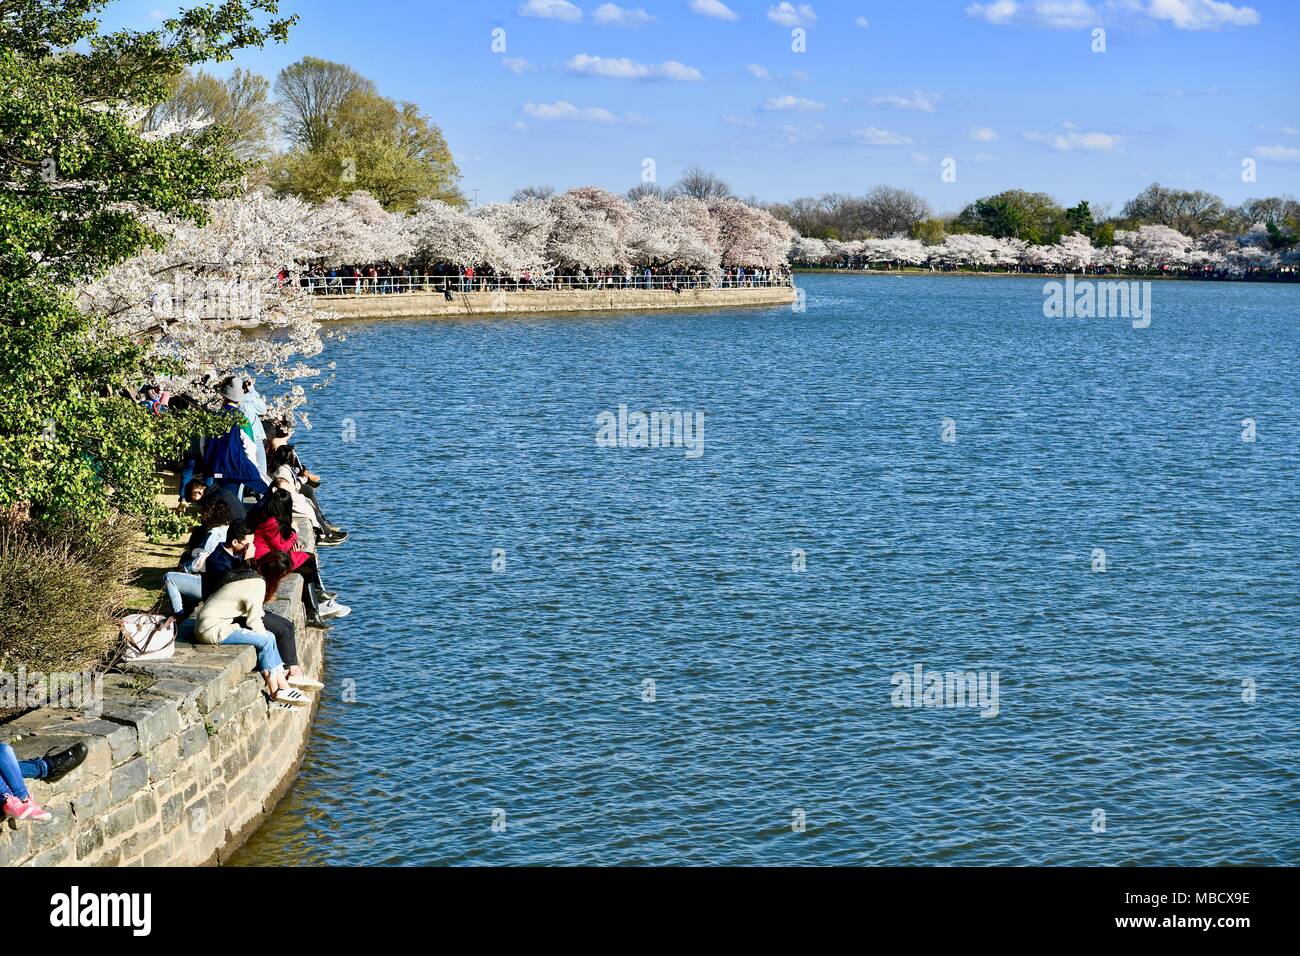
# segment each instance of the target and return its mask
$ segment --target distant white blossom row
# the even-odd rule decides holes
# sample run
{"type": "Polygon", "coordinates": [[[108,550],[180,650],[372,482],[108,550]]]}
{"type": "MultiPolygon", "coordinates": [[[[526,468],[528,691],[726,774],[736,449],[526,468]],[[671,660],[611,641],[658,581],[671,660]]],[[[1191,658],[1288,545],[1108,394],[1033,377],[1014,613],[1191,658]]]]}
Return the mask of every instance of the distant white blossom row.
{"type": "Polygon", "coordinates": [[[1091,269],[1118,272],[1133,270],[1214,271],[1240,275],[1253,270],[1269,271],[1300,265],[1300,246],[1282,253],[1269,247],[1266,229],[1257,226],[1243,236],[1216,231],[1194,239],[1163,225],[1147,225],[1132,231],[1116,230],[1114,245],[1098,246],[1079,232],[1062,238],[1054,245],[1032,245],[1022,240],[971,234],[950,235],[934,246],[908,238],[868,239],[845,242],[807,238],[798,238],[791,253],[795,262],[811,266],[850,261],[872,264],[942,268],[985,268],[1085,272],[1091,269]]]}

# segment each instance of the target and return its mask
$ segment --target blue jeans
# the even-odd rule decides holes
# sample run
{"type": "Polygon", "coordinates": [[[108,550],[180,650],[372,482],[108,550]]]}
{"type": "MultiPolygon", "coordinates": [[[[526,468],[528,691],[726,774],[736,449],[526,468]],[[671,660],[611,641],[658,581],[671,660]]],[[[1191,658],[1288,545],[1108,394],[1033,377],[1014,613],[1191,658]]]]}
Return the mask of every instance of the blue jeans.
{"type": "Polygon", "coordinates": [[[174,615],[179,618],[186,616],[202,599],[202,578],[198,575],[179,572],[171,572],[164,577],[164,584],[174,615]]]}
{"type": "Polygon", "coordinates": [[[284,666],[279,654],[275,638],[271,633],[242,628],[234,631],[220,643],[225,644],[236,644],[253,646],[257,650],[258,670],[268,673],[284,666]]]}
{"type": "Polygon", "coordinates": [[[16,796],[21,800],[27,801],[31,796],[24,783],[23,778],[43,779],[49,772],[48,764],[42,759],[31,761],[18,761],[12,747],[7,744],[0,744],[0,797],[16,796]]]}

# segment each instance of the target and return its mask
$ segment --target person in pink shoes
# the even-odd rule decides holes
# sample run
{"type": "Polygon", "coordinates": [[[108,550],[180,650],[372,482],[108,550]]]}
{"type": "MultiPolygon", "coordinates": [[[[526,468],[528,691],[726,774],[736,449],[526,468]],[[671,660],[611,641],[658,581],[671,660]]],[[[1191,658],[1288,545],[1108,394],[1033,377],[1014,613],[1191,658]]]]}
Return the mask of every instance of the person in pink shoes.
{"type": "Polygon", "coordinates": [[[85,743],[79,742],[58,752],[53,750],[44,757],[34,761],[19,761],[12,747],[0,742],[0,794],[3,798],[3,810],[5,818],[33,822],[49,822],[53,816],[37,804],[31,797],[24,783],[25,776],[53,783],[69,773],[85,760],[88,752],[85,743]]]}

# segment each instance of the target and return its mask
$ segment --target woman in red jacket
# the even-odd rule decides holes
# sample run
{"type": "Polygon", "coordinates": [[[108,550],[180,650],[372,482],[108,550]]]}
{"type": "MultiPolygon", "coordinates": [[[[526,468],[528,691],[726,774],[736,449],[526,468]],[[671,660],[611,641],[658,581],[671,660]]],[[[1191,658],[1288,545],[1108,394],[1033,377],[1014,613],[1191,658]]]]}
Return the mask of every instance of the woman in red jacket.
{"type": "Polygon", "coordinates": [[[293,503],[291,493],[276,487],[270,492],[254,521],[255,562],[271,552],[280,552],[289,555],[291,571],[301,574],[305,581],[304,599],[309,615],[309,625],[313,627],[327,627],[329,619],[346,617],[351,609],[338,603],[336,595],[325,592],[316,556],[305,550],[293,527],[293,503]]]}

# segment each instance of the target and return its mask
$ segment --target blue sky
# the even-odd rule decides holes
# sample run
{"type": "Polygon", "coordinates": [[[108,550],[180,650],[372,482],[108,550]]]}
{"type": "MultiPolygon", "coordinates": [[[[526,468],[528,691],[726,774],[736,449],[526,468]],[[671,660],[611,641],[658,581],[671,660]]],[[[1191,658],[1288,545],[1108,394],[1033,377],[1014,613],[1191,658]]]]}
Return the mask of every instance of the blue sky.
{"type": "MultiPolygon", "coordinates": [[[[307,54],[348,63],[377,82],[382,94],[415,101],[443,128],[464,174],[463,187],[482,202],[505,199],[520,185],[601,185],[621,192],[640,181],[646,158],[665,186],[692,163],[718,172],[742,195],[779,200],[831,191],[859,193],[879,183],[914,188],[944,212],[1011,186],[1047,191],[1061,200],[1119,204],[1151,182],[1215,192],[1234,202],[1252,196],[1300,193],[1299,3],[1289,0],[889,0],[823,0],[806,4],[717,0],[625,0],[617,5],[591,0],[283,0],[282,9],[302,15],[287,44],[241,54],[234,63],[269,75],[307,54]],[[1242,160],[1255,158],[1257,182],[1242,182],[1242,160]],[[943,181],[942,163],[956,160],[956,181],[943,181]],[[1092,52],[1097,28],[1105,29],[1105,52],[1092,52]],[[796,29],[805,31],[805,51],[794,51],[796,29]]],[[[149,27],[180,4],[158,0],[118,0],[104,13],[105,26],[149,27]]]]}

